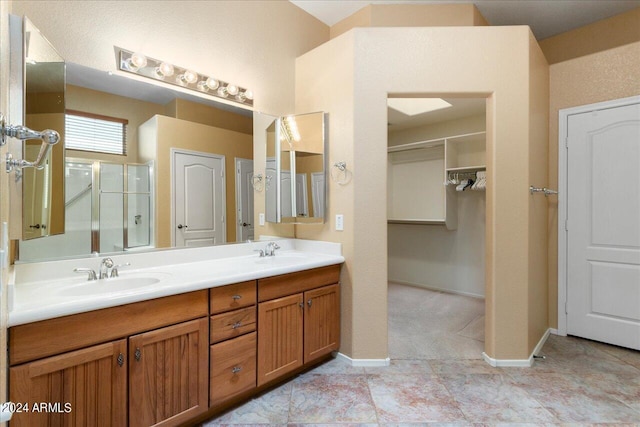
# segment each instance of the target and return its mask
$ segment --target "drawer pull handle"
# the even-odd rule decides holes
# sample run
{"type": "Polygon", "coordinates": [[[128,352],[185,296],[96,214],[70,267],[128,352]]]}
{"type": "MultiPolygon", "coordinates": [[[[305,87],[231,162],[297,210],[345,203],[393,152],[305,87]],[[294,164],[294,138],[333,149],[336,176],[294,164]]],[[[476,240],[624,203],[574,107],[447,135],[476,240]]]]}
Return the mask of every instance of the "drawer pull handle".
{"type": "Polygon", "coordinates": [[[117,358],[117,364],[121,367],[123,366],[124,362],[124,355],[121,353],[120,352],[117,358]]]}
{"type": "Polygon", "coordinates": [[[134,354],[136,362],[141,360],[141,350],[138,348],[137,347],[134,354]]]}
{"type": "Polygon", "coordinates": [[[232,369],[232,373],[235,374],[239,373],[242,369],[241,367],[237,366],[236,366],[232,369]]]}
{"type": "Polygon", "coordinates": [[[242,326],[242,323],[239,321],[237,322],[232,325],[232,329],[236,329],[242,326]]]}
{"type": "Polygon", "coordinates": [[[240,295],[234,295],[233,294],[232,299],[236,301],[242,298],[242,296],[240,295]]]}

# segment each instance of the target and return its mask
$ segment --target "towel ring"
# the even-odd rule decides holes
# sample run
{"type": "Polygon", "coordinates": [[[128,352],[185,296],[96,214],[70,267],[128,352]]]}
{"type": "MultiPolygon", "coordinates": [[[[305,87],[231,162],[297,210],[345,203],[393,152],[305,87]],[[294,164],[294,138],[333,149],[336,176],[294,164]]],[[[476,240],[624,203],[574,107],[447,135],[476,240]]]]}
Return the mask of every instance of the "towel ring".
{"type": "Polygon", "coordinates": [[[330,176],[333,181],[340,185],[345,185],[348,181],[348,172],[345,161],[340,161],[334,163],[331,168],[330,172],[330,176]]]}

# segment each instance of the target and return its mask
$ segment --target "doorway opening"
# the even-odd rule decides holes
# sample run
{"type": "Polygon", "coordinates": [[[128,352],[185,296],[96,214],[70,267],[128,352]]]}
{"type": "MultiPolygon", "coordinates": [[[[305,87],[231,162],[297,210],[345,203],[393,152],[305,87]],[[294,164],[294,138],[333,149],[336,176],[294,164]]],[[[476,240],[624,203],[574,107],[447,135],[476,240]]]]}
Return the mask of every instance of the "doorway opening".
{"type": "Polygon", "coordinates": [[[486,98],[437,98],[433,96],[406,98],[390,95],[388,99],[388,152],[387,175],[389,354],[391,359],[481,359],[484,348],[485,283],[486,161],[486,98]]]}

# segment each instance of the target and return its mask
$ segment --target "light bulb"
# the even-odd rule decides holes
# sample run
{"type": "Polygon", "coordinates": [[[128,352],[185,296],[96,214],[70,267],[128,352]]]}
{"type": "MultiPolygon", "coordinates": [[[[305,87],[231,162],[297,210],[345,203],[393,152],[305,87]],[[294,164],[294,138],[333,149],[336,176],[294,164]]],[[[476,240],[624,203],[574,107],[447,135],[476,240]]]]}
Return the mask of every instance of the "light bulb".
{"type": "Polygon", "coordinates": [[[199,81],[197,84],[197,89],[203,92],[208,92],[209,88],[206,83],[205,81],[199,81]]]}
{"type": "Polygon", "coordinates": [[[143,54],[139,53],[133,53],[130,59],[130,61],[131,65],[139,69],[145,67],[147,64],[147,59],[143,54]]]}
{"type": "Polygon", "coordinates": [[[230,84],[227,87],[227,91],[230,95],[234,96],[237,95],[239,90],[237,86],[230,84]]]}
{"type": "Polygon", "coordinates": [[[208,77],[206,81],[206,85],[207,85],[209,89],[214,90],[218,88],[219,86],[219,82],[215,79],[211,77],[208,77]]]}
{"type": "Polygon", "coordinates": [[[252,91],[247,89],[246,91],[245,89],[244,95],[247,99],[252,100],[253,100],[254,95],[252,91]]]}
{"type": "Polygon", "coordinates": [[[240,102],[244,102],[246,99],[245,93],[243,92],[239,92],[235,97],[236,100],[240,102]]]}
{"type": "Polygon", "coordinates": [[[196,82],[198,78],[198,74],[195,72],[191,70],[185,70],[184,74],[182,74],[182,79],[188,84],[192,84],[196,82]]]}
{"type": "Polygon", "coordinates": [[[217,91],[218,95],[219,96],[224,98],[228,97],[228,92],[226,87],[222,86],[220,87],[219,87],[217,91]]]}
{"type": "Polygon", "coordinates": [[[168,77],[172,76],[174,73],[174,69],[173,65],[170,64],[165,62],[162,62],[155,70],[157,76],[161,78],[168,77]]]}

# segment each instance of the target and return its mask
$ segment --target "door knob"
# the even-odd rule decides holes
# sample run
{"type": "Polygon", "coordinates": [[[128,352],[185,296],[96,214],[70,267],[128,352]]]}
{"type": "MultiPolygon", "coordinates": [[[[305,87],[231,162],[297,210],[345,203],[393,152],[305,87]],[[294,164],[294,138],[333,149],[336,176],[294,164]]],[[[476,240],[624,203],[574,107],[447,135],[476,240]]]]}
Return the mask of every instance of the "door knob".
{"type": "Polygon", "coordinates": [[[244,227],[252,225],[245,222],[243,222],[242,225],[244,227]]]}
{"type": "Polygon", "coordinates": [[[180,224],[176,227],[179,229],[185,228],[185,229],[189,227],[186,225],[182,226],[184,225],[180,224]]]}

